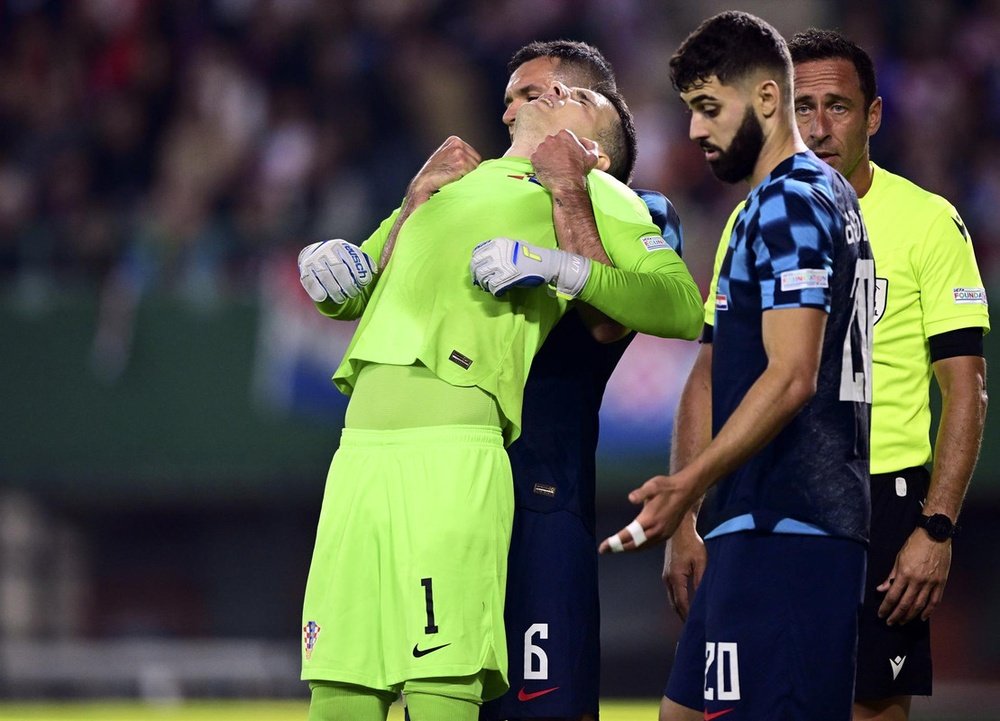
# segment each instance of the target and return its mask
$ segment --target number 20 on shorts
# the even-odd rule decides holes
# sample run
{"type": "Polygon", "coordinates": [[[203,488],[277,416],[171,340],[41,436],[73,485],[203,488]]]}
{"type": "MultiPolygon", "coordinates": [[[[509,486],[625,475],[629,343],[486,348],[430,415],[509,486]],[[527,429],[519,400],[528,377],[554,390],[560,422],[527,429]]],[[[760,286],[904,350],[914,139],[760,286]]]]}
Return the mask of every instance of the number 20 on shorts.
{"type": "Polygon", "coordinates": [[[708,701],[715,700],[727,701],[740,699],[738,652],[737,643],[733,642],[706,642],[704,699],[708,701]]]}

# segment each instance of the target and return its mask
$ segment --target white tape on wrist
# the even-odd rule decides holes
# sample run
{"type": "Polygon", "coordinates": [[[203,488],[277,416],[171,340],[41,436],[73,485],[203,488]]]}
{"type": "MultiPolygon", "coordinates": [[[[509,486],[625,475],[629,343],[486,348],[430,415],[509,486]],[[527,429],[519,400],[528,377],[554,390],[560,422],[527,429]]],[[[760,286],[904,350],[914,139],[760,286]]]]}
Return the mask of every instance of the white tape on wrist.
{"type": "Polygon", "coordinates": [[[623,545],[621,540],[617,533],[607,538],[607,540],[610,548],[613,553],[619,553],[624,551],[623,545]]]}
{"type": "Polygon", "coordinates": [[[636,519],[625,528],[630,532],[635,546],[638,547],[645,543],[647,539],[642,526],[636,519]]]}

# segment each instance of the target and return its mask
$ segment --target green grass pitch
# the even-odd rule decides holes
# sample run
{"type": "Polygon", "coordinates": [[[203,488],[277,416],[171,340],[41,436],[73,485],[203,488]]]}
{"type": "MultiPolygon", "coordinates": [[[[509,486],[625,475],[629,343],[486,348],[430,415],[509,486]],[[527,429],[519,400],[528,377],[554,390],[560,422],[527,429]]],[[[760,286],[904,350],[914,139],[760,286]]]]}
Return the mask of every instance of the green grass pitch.
{"type": "MultiPolygon", "coordinates": [[[[124,702],[0,703],[0,721],[306,721],[308,702],[286,701],[250,701],[246,702],[207,701],[178,704],[147,704],[124,702]]],[[[641,701],[608,701],[602,703],[601,721],[654,721],[657,715],[659,700],[641,701]]],[[[389,721],[403,721],[402,707],[394,704],[389,715],[389,721]]]]}
{"type": "MultiPolygon", "coordinates": [[[[136,702],[94,701],[93,702],[31,703],[0,702],[0,721],[306,721],[308,704],[304,701],[200,701],[172,704],[145,704],[136,702]]],[[[624,700],[610,699],[601,702],[601,721],[656,721],[660,700],[624,700]]],[[[911,716],[912,721],[982,721],[1000,719],[998,715],[976,703],[971,703],[970,707],[979,710],[960,712],[936,712],[915,707],[911,716]]],[[[389,721],[403,721],[402,707],[397,704],[390,709],[389,721]]],[[[997,708],[993,703],[987,703],[990,709],[997,708]]]]}

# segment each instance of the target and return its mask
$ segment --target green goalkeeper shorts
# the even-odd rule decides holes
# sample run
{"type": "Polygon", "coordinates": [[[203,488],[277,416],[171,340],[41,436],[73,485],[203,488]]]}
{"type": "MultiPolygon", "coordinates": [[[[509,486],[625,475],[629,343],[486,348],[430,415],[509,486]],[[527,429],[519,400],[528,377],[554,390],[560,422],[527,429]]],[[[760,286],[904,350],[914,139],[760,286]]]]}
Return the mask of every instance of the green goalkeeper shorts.
{"type": "Polygon", "coordinates": [[[305,595],[302,636],[302,679],[346,682],[376,689],[399,690],[405,680],[468,676],[486,670],[483,699],[494,698],[507,689],[503,604],[513,506],[511,472],[500,429],[481,426],[435,426],[388,431],[345,429],[329,471],[305,595]]]}

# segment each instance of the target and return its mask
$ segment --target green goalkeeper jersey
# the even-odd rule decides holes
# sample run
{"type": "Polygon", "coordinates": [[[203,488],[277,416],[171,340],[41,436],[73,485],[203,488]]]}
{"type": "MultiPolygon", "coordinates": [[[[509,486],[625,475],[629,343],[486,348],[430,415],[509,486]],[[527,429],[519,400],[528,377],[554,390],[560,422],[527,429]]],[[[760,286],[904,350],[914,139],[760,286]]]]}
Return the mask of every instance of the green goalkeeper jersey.
{"type": "MultiPolygon", "coordinates": [[[[531,361],[550,329],[567,309],[567,301],[539,288],[515,288],[499,299],[472,285],[469,264],[474,246],[494,237],[508,237],[546,248],[557,248],[550,193],[534,179],[529,161],[517,157],[486,161],[467,175],[441,189],[411,214],[400,230],[388,264],[361,295],[339,305],[327,301],[317,304],[322,313],[345,320],[361,315],[360,323],[333,380],[341,391],[350,395],[361,367],[367,363],[406,365],[421,362],[447,383],[459,386],[478,386],[495,397],[504,421],[504,435],[508,445],[519,434],[523,389],[531,361]]],[[[678,294],[697,306],[700,302],[696,285],[678,255],[664,243],[644,204],[626,186],[597,169],[588,175],[588,189],[603,247],[616,268],[626,271],[651,272],[670,279],[678,294]]],[[[378,259],[397,216],[393,213],[361,247],[373,258],[378,259]]],[[[668,303],[662,313],[670,314],[668,303]]]]}

